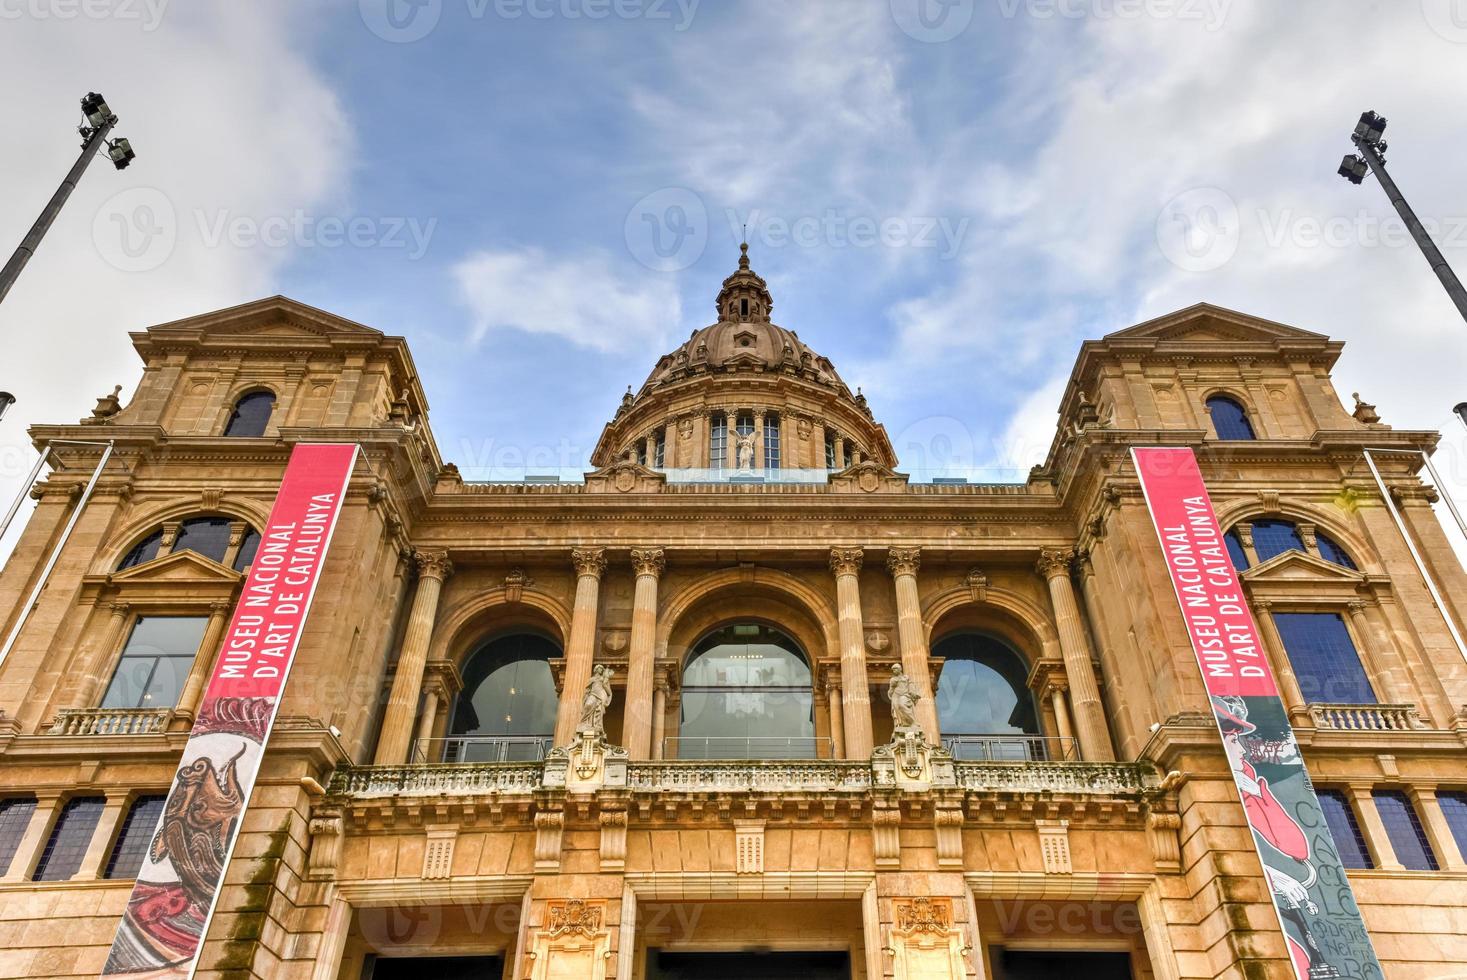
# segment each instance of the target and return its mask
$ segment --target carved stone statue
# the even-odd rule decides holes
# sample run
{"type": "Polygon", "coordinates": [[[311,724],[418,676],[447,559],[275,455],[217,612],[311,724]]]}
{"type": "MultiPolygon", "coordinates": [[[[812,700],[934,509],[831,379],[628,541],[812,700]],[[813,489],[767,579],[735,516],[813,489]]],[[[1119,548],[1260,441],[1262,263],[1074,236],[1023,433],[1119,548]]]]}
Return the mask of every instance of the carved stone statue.
{"type": "Polygon", "coordinates": [[[888,685],[888,695],[890,702],[894,729],[908,729],[917,727],[915,711],[919,696],[911,680],[904,672],[900,664],[892,666],[892,673],[888,685]]]}
{"type": "Polygon", "coordinates": [[[739,471],[752,471],[754,459],[754,433],[750,433],[738,435],[736,443],[736,466],[739,471]]]}
{"type": "Polygon", "coordinates": [[[577,728],[577,732],[605,736],[604,716],[612,700],[611,678],[612,672],[609,666],[602,664],[595,667],[585,689],[577,728]]]}

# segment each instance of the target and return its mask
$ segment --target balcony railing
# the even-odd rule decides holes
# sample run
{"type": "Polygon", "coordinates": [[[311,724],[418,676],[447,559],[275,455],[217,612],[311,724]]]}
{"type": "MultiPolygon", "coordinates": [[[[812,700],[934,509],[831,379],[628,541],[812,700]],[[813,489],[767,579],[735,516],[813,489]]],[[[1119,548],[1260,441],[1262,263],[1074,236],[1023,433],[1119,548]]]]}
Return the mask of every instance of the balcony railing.
{"type": "Polygon", "coordinates": [[[358,797],[519,794],[531,794],[542,784],[543,766],[540,762],[525,763],[469,763],[428,765],[344,767],[335,771],[329,789],[330,793],[358,797]]]}
{"type": "Polygon", "coordinates": [[[957,784],[963,789],[982,792],[1041,792],[1071,794],[1132,794],[1142,792],[1147,786],[1147,767],[1134,763],[1065,762],[1061,763],[1032,763],[1016,765],[1009,763],[956,763],[955,768],[957,784]]]}
{"type": "Polygon", "coordinates": [[[1428,727],[1414,706],[1402,704],[1373,704],[1369,705],[1330,703],[1315,703],[1307,706],[1311,718],[1317,728],[1327,729],[1361,731],[1419,731],[1428,727]]]}
{"type": "Polygon", "coordinates": [[[417,739],[413,746],[412,763],[485,763],[530,762],[543,760],[553,743],[552,737],[520,736],[454,736],[443,738],[417,739]]]}
{"type": "Polygon", "coordinates": [[[633,790],[679,792],[722,791],[808,792],[863,791],[872,786],[872,768],[868,762],[837,760],[783,761],[744,761],[679,760],[629,764],[627,773],[628,785],[633,790]]]}
{"type": "Polygon", "coordinates": [[[805,736],[743,736],[705,737],[680,735],[665,737],[663,743],[663,755],[665,759],[720,760],[792,760],[829,758],[833,755],[831,739],[825,737],[805,736]]]}
{"type": "Polygon", "coordinates": [[[56,735],[133,735],[161,733],[166,730],[171,711],[167,709],[92,708],[88,709],[60,709],[52,725],[49,734],[56,735]]]}
{"type": "Polygon", "coordinates": [[[1035,762],[1072,761],[1079,758],[1075,738],[1017,735],[1011,736],[963,735],[942,737],[942,743],[956,761],[993,762],[1035,762]]]}

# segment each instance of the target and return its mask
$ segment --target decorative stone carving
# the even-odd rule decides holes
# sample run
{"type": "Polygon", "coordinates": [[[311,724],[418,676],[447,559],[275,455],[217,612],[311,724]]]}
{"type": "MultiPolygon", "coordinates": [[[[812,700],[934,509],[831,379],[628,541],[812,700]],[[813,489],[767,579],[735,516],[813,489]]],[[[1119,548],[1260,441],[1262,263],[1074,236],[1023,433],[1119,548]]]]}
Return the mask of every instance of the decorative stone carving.
{"type": "Polygon", "coordinates": [[[960,806],[952,806],[937,806],[934,813],[935,848],[939,868],[963,868],[962,828],[964,819],[960,806]]]}
{"type": "Polygon", "coordinates": [[[894,664],[892,668],[887,690],[894,727],[898,731],[917,727],[916,708],[920,696],[910,678],[906,676],[900,664],[894,664]]]}
{"type": "Polygon", "coordinates": [[[573,549],[571,554],[572,562],[577,575],[593,575],[599,579],[604,573],[606,565],[605,549],[598,547],[573,549]]]}
{"type": "Polygon", "coordinates": [[[1363,424],[1372,425],[1380,423],[1382,417],[1377,413],[1375,405],[1363,402],[1359,393],[1355,392],[1351,394],[1355,403],[1352,414],[1355,419],[1363,424]]]}
{"type": "Polygon", "coordinates": [[[1072,874],[1073,870],[1068,834],[1068,820],[1035,820],[1039,838],[1040,849],[1045,874],[1072,874]]]}
{"type": "Polygon", "coordinates": [[[547,903],[543,928],[536,931],[527,955],[529,980],[550,980],[573,977],[589,980],[605,980],[609,955],[609,934],[603,927],[605,919],[605,903],[571,899],[547,903]]]}
{"type": "Polygon", "coordinates": [[[870,459],[864,459],[830,475],[827,480],[833,493],[905,493],[909,480],[909,475],[896,472],[870,459]]]}
{"type": "Polygon", "coordinates": [[[887,688],[893,723],[893,741],[873,750],[872,761],[873,777],[877,785],[895,786],[905,789],[924,790],[934,786],[952,786],[956,780],[953,758],[947,750],[929,743],[916,718],[916,706],[920,698],[915,687],[899,665],[892,666],[892,675],[887,688]]]}
{"type": "Polygon", "coordinates": [[[537,873],[555,873],[559,871],[564,824],[564,813],[558,810],[540,810],[533,816],[536,833],[534,851],[535,868],[537,873]]]}
{"type": "Polygon", "coordinates": [[[631,550],[631,561],[634,571],[638,575],[651,575],[659,578],[665,567],[664,549],[660,548],[645,548],[631,550]]]}
{"type": "Polygon", "coordinates": [[[879,630],[869,630],[865,636],[865,643],[868,650],[875,654],[884,654],[891,646],[891,640],[888,634],[879,630]]]}
{"type": "Polygon", "coordinates": [[[604,716],[612,700],[611,680],[612,672],[609,666],[602,664],[594,667],[591,677],[586,686],[581,703],[581,711],[576,730],[577,734],[593,736],[605,740],[604,716]]]}
{"type": "Polygon", "coordinates": [[[887,561],[887,568],[893,576],[908,575],[915,575],[920,567],[920,548],[892,548],[888,550],[887,561]]]}
{"type": "Polygon", "coordinates": [[[83,424],[104,424],[121,411],[120,393],[122,389],[122,385],[116,385],[110,394],[99,397],[89,419],[82,420],[83,424]]]}
{"type": "Polygon", "coordinates": [[[1147,814],[1148,837],[1153,857],[1158,871],[1181,871],[1181,852],[1179,834],[1181,819],[1178,813],[1152,811],[1147,814]]]}
{"type": "Polygon", "coordinates": [[[762,874],[764,870],[764,835],[765,823],[761,820],[735,820],[735,872],[740,875],[751,874],[762,874]]]}
{"type": "Polygon", "coordinates": [[[623,628],[612,629],[608,628],[603,631],[601,647],[606,653],[614,655],[624,654],[630,645],[630,634],[628,630],[623,628]]]}
{"type": "Polygon", "coordinates": [[[519,603],[522,599],[524,589],[532,584],[532,580],[522,567],[516,566],[509,571],[505,577],[504,582],[506,601],[510,603],[519,603]]]}
{"type": "Polygon", "coordinates": [[[559,787],[577,791],[588,791],[604,786],[622,786],[626,784],[627,749],[609,744],[604,727],[605,713],[612,700],[611,678],[613,673],[609,665],[597,664],[583,692],[580,714],[574,735],[569,745],[555,747],[547,754],[544,773],[544,784],[548,787],[559,787]]]}
{"type": "Polygon", "coordinates": [[[453,566],[447,555],[446,551],[417,549],[412,553],[417,573],[420,578],[436,578],[440,580],[446,579],[453,572],[453,566]]]}
{"type": "Polygon", "coordinates": [[[848,574],[854,575],[860,572],[864,558],[864,551],[860,548],[847,548],[837,547],[830,550],[830,567],[837,576],[848,574]]]}
{"type": "Polygon", "coordinates": [[[1044,549],[1036,565],[1036,570],[1040,576],[1047,580],[1062,575],[1068,575],[1075,557],[1073,550],[1055,549],[1044,549]]]}
{"type": "Polygon", "coordinates": [[[306,878],[313,881],[334,880],[342,847],[343,822],[340,810],[333,809],[319,809],[309,820],[310,849],[307,861],[306,878]]]}
{"type": "Polygon", "coordinates": [[[450,878],[457,833],[456,828],[432,828],[427,831],[421,877],[426,880],[438,880],[450,878]]]}
{"type": "Polygon", "coordinates": [[[894,906],[894,922],[890,930],[890,940],[887,952],[893,957],[893,976],[900,978],[960,978],[968,976],[963,954],[968,948],[954,922],[951,899],[922,897],[895,901],[894,906]]]}
{"type": "Polygon", "coordinates": [[[625,867],[627,828],[627,812],[623,809],[609,809],[603,808],[599,815],[600,833],[600,871],[605,872],[621,871],[625,867]]]}
{"type": "Polygon", "coordinates": [[[754,460],[754,445],[755,439],[754,432],[736,435],[735,447],[736,469],[738,473],[748,473],[752,472],[754,460]]]}
{"type": "Polygon", "coordinates": [[[976,603],[986,602],[989,583],[987,575],[976,567],[969,570],[964,579],[964,584],[969,590],[972,601],[976,603]]]}
{"type": "Polygon", "coordinates": [[[878,869],[894,869],[900,867],[900,811],[893,806],[888,807],[879,807],[873,811],[873,827],[872,832],[874,863],[878,869]]]}
{"type": "Polygon", "coordinates": [[[666,473],[652,469],[638,462],[633,458],[621,458],[598,470],[585,474],[585,493],[599,494],[610,493],[660,493],[666,485],[666,473]]]}
{"type": "Polygon", "coordinates": [[[946,935],[952,927],[952,911],[950,902],[943,899],[924,898],[896,902],[895,913],[895,927],[898,932],[909,935],[924,932],[946,935]]]}

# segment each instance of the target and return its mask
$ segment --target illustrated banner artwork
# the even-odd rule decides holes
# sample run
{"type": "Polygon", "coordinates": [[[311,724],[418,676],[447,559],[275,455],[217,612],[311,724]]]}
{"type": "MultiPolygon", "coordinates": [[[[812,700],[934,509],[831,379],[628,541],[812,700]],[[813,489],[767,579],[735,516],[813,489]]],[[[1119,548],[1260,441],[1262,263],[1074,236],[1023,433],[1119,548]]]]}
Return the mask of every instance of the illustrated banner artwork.
{"type": "Polygon", "coordinates": [[[1135,448],[1133,456],[1212,707],[1297,977],[1301,980],[1381,980],[1383,976],[1300,752],[1238,575],[1232,563],[1193,450],[1184,448],[1135,448]]]}
{"type": "Polygon", "coordinates": [[[189,976],[196,959],[255,780],[331,540],[358,449],[356,445],[312,444],[295,446],[198,712],[159,822],[101,975],[168,978],[189,976]]]}

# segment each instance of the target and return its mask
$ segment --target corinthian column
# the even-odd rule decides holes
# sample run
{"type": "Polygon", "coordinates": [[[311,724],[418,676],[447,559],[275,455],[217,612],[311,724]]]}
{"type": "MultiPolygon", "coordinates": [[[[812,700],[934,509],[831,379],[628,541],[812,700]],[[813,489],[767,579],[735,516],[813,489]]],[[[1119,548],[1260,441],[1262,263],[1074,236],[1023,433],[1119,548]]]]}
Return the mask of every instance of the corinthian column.
{"type": "Polygon", "coordinates": [[[664,567],[664,551],[660,548],[632,549],[631,560],[636,575],[624,710],[623,742],[632,760],[651,759],[651,739],[655,712],[654,667],[658,582],[664,567]]]}
{"type": "Polygon", "coordinates": [[[443,583],[453,569],[444,551],[415,551],[413,556],[418,571],[418,581],[377,747],[375,762],[380,765],[402,764],[406,759],[431,639],[443,583]]]}
{"type": "Polygon", "coordinates": [[[76,698],[75,708],[93,708],[106,679],[105,674],[118,650],[130,608],[129,603],[113,602],[109,604],[110,616],[105,632],[92,656],[76,698]]]}
{"type": "Polygon", "coordinates": [[[916,576],[920,563],[920,548],[893,548],[888,551],[887,566],[894,578],[898,621],[898,632],[903,670],[918,692],[919,698],[916,710],[917,720],[928,742],[934,745],[940,744],[940,729],[930,680],[929,655],[922,620],[916,576]]]}
{"type": "Polygon", "coordinates": [[[869,759],[873,749],[872,723],[859,591],[859,574],[864,559],[861,548],[832,548],[829,562],[837,582],[838,630],[841,653],[842,709],[846,759],[869,759]]]}
{"type": "Polygon", "coordinates": [[[213,672],[214,663],[233,604],[225,601],[210,603],[210,615],[202,641],[191,666],[176,706],[175,721],[169,726],[177,730],[188,730],[196,715],[202,693],[213,672]]]}
{"type": "Polygon", "coordinates": [[[1092,662],[1092,656],[1070,577],[1073,551],[1046,551],[1042,554],[1036,570],[1047,580],[1056,619],[1056,625],[1070,689],[1074,720],[1083,757],[1087,761],[1110,761],[1114,757],[1092,662]]]}
{"type": "Polygon", "coordinates": [[[578,575],[569,637],[565,654],[564,677],[558,711],[554,743],[558,746],[568,744],[574,735],[580,712],[580,700],[592,673],[599,598],[599,583],[606,566],[605,550],[599,547],[572,550],[572,560],[578,575]]]}

